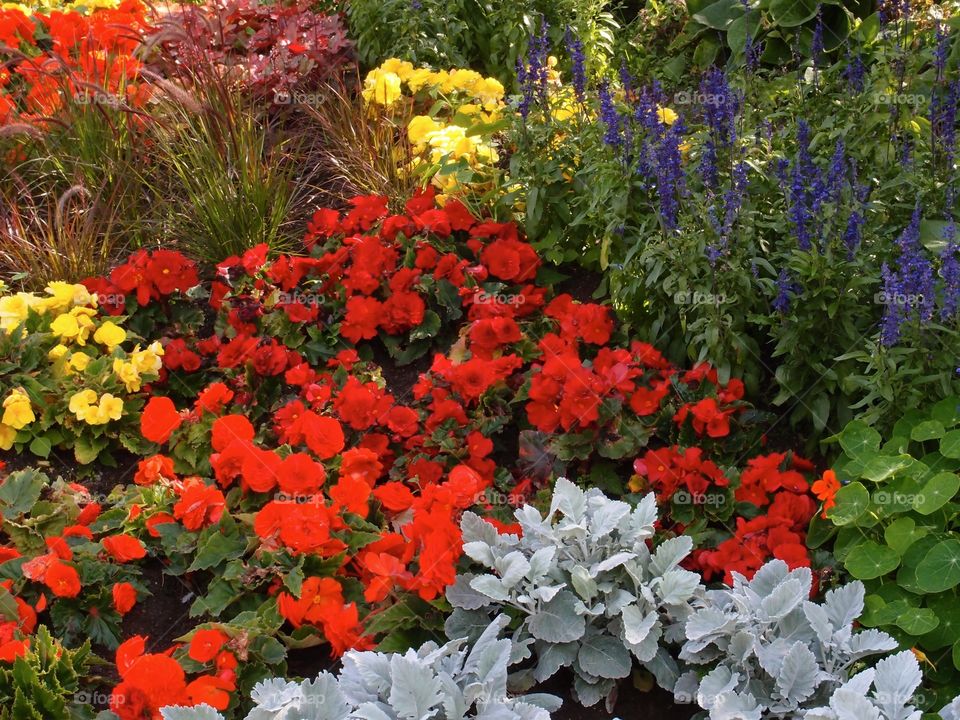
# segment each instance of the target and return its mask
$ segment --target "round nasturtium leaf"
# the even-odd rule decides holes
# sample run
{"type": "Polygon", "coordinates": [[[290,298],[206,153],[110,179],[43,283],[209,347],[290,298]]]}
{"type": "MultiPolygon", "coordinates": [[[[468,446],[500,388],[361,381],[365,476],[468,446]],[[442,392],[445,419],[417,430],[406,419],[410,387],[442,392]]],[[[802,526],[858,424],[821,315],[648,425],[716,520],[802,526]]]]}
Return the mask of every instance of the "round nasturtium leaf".
{"type": "Polygon", "coordinates": [[[904,454],[899,455],[883,456],[876,456],[865,462],[862,472],[862,477],[873,482],[881,482],[891,477],[897,473],[911,466],[915,461],[910,455],[904,454]]]}
{"type": "Polygon", "coordinates": [[[960,458],[960,430],[951,430],[942,437],[940,443],[940,451],[943,456],[955,459],[960,458]]]}
{"type": "Polygon", "coordinates": [[[916,569],[917,585],[925,592],[930,593],[944,592],[960,584],[960,540],[950,538],[939,542],[930,549],[918,565],[916,569]]]}
{"type": "Polygon", "coordinates": [[[949,646],[960,641],[960,605],[956,596],[948,595],[930,602],[930,609],[940,619],[937,627],[922,638],[922,645],[935,650],[949,646]]]}
{"type": "Polygon", "coordinates": [[[913,543],[904,554],[901,561],[901,566],[896,575],[896,585],[913,594],[921,595],[925,592],[919,585],[916,572],[919,565],[926,556],[930,549],[937,545],[939,541],[936,537],[928,535],[913,543]]]}
{"type": "Polygon", "coordinates": [[[920,442],[941,438],[944,436],[946,429],[942,423],[936,420],[928,420],[919,423],[912,428],[910,436],[912,440],[920,442]]]}
{"type": "Polygon", "coordinates": [[[885,530],[884,537],[886,544],[898,554],[902,556],[913,543],[926,535],[927,530],[923,528],[917,528],[914,520],[910,517],[901,517],[889,525],[885,530]]]}
{"type": "Polygon", "coordinates": [[[839,442],[846,454],[853,458],[859,458],[865,455],[874,454],[878,451],[881,440],[881,434],[861,420],[853,420],[844,427],[839,436],[839,442]]]}
{"type": "Polygon", "coordinates": [[[854,482],[840,488],[835,495],[836,505],[827,512],[828,518],[836,525],[841,526],[853,523],[860,517],[869,505],[870,497],[868,492],[862,483],[854,482]]]}
{"type": "Polygon", "coordinates": [[[884,545],[879,544],[873,541],[867,541],[855,547],[846,558],[845,567],[852,576],[861,580],[867,580],[877,578],[891,572],[897,568],[900,562],[900,556],[892,549],[884,545]]]}
{"type": "Polygon", "coordinates": [[[914,499],[913,506],[916,511],[924,515],[928,515],[938,510],[953,499],[960,487],[960,476],[950,472],[943,472],[935,475],[928,480],[914,499]]]}
{"type": "Polygon", "coordinates": [[[896,620],[896,625],[911,635],[922,635],[936,628],[939,623],[939,619],[933,611],[927,608],[910,608],[902,613],[896,620]]]}
{"type": "Polygon", "coordinates": [[[934,405],[931,414],[932,418],[941,422],[946,427],[952,427],[960,423],[960,397],[952,396],[940,401],[934,405]]]}

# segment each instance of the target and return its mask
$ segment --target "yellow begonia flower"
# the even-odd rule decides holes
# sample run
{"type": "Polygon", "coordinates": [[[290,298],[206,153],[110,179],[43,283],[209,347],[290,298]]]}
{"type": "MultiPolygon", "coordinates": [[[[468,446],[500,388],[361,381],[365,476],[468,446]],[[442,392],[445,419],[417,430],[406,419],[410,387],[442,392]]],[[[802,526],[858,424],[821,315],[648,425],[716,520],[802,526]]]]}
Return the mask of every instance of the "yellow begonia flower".
{"type": "Polygon", "coordinates": [[[124,383],[125,387],[128,392],[136,392],[140,390],[142,383],[139,370],[135,364],[131,362],[125,362],[118,358],[113,361],[113,369],[114,373],[120,381],[124,383]]]}
{"type": "Polygon", "coordinates": [[[125,340],[127,336],[125,330],[112,322],[108,320],[99,327],[93,335],[94,341],[106,347],[108,351],[111,351],[125,340]]]}
{"type": "Polygon", "coordinates": [[[503,85],[496,78],[484,78],[475,88],[475,96],[485,105],[494,105],[502,101],[505,93],[503,85]]]}
{"type": "Polygon", "coordinates": [[[97,313],[95,309],[82,307],[75,307],[68,313],[60,314],[51,325],[50,331],[60,336],[61,340],[74,340],[81,346],[85,345],[95,324],[91,318],[97,313]]]}
{"type": "Polygon", "coordinates": [[[29,312],[30,304],[25,293],[19,293],[15,295],[0,297],[0,327],[9,333],[26,320],[29,312]]]}
{"type": "Polygon", "coordinates": [[[46,291],[51,297],[41,299],[38,304],[38,310],[42,312],[64,312],[75,306],[83,306],[95,304],[95,297],[82,284],[74,284],[61,281],[55,281],[47,284],[46,291]]]}
{"type": "Polygon", "coordinates": [[[376,68],[367,75],[363,92],[363,96],[366,101],[385,106],[389,106],[395,103],[401,96],[401,80],[397,74],[390,72],[384,72],[376,68]]]}
{"type": "Polygon", "coordinates": [[[413,71],[405,80],[411,92],[415,93],[425,87],[433,84],[434,74],[430,69],[425,68],[421,68],[413,71]]]}
{"type": "Polygon", "coordinates": [[[51,362],[56,362],[66,357],[69,352],[69,348],[61,343],[48,350],[47,357],[51,362]]]}
{"type": "Polygon", "coordinates": [[[86,410],[93,403],[97,401],[97,395],[95,391],[89,389],[85,389],[76,393],[70,398],[68,406],[69,411],[75,414],[79,420],[84,418],[82,417],[86,410]]]}
{"type": "Polygon", "coordinates": [[[82,420],[91,425],[98,425],[105,424],[111,420],[117,420],[122,416],[123,406],[123,401],[109,393],[105,393],[100,399],[98,405],[89,405],[83,413],[82,420]]]}
{"type": "Polygon", "coordinates": [[[160,358],[165,354],[162,345],[159,341],[154,341],[145,350],[140,350],[138,345],[131,354],[130,359],[140,373],[148,373],[157,374],[162,366],[162,362],[160,358]]]}
{"type": "Polygon", "coordinates": [[[657,111],[658,120],[665,125],[670,126],[674,124],[678,118],[678,114],[670,108],[666,107],[658,106],[657,111]]]}
{"type": "Polygon", "coordinates": [[[83,353],[77,353],[71,354],[68,364],[72,370],[82,372],[89,364],[91,360],[90,356],[83,353]]]}
{"type": "Polygon", "coordinates": [[[3,405],[4,411],[1,422],[6,425],[16,430],[20,429],[33,422],[36,418],[29,398],[25,391],[21,388],[15,388],[11,392],[4,400],[3,405]]]}
{"type": "Polygon", "coordinates": [[[0,424],[0,449],[5,450],[10,450],[13,445],[17,432],[15,429],[4,424],[0,424]]]}
{"type": "Polygon", "coordinates": [[[419,145],[424,143],[427,139],[429,135],[442,129],[443,125],[428,116],[422,115],[418,115],[411,119],[408,125],[408,135],[410,142],[419,145]]]}
{"type": "Polygon", "coordinates": [[[379,69],[384,72],[389,72],[398,76],[403,81],[407,80],[415,72],[414,67],[410,62],[400,60],[396,58],[392,58],[387,60],[381,65],[379,69]]]}

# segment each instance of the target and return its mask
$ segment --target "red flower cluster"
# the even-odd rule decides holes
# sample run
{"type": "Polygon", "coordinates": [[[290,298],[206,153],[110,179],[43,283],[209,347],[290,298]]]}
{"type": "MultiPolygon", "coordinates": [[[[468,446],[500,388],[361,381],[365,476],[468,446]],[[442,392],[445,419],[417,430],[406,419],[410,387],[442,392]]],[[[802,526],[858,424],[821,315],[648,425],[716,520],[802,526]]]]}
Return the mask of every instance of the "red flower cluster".
{"type": "Polygon", "coordinates": [[[142,65],[134,53],[147,26],[144,7],[139,0],[124,0],[115,8],[97,9],[86,15],[79,12],[54,10],[35,14],[39,27],[18,9],[0,9],[0,43],[21,52],[7,59],[6,69],[0,71],[0,125],[13,122],[43,122],[63,109],[66,95],[86,98],[97,95],[114,98],[118,103],[134,107],[142,107],[150,97],[150,85],[140,82],[142,65]]]}
{"type": "Polygon", "coordinates": [[[124,311],[124,303],[121,298],[127,295],[135,295],[139,306],[146,306],[152,301],[161,300],[178,291],[183,292],[198,284],[198,277],[195,263],[176,251],[164,250],[138,250],[131,255],[125,263],[113,269],[108,279],[89,279],[83,282],[91,292],[95,292],[104,300],[101,304],[110,314],[119,315],[124,311]]]}

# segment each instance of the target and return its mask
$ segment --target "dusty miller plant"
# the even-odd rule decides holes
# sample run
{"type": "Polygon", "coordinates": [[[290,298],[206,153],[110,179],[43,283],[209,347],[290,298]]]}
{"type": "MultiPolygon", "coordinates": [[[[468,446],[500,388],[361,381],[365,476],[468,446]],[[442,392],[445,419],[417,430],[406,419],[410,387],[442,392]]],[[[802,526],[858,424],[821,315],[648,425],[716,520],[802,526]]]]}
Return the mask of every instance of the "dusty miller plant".
{"type": "MultiPolygon", "coordinates": [[[[402,654],[352,651],[345,654],[339,677],[324,671],[314,680],[292,682],[276,678],[257,683],[251,695],[254,705],[245,720],[421,720],[426,717],[435,720],[550,720],[550,711],[559,708],[560,699],[550,695],[534,694],[513,698],[507,694],[508,663],[511,653],[511,640],[498,637],[509,619],[502,615],[493,621],[471,648],[462,640],[455,640],[440,646],[432,642],[402,654]]],[[[163,720],[223,720],[222,716],[209,706],[188,707],[167,707],[162,710],[163,720]]]]}
{"type": "Polygon", "coordinates": [[[582,490],[562,477],[556,484],[549,512],[545,518],[533,506],[524,506],[514,513],[523,535],[503,534],[474,514],[466,513],[462,521],[464,552],[486,572],[460,574],[446,596],[455,609],[446,626],[448,637],[471,635],[471,629],[487,626],[496,615],[506,612],[514,618],[515,663],[535,656],[536,663],[511,677],[513,687],[524,688],[553,676],[563,666],[574,670],[574,693],[579,703],[589,706],[606,697],[609,703],[618,680],[630,676],[634,657],[654,674],[661,686],[671,688],[678,675],[678,667],[664,645],[683,641],[682,623],[692,611],[691,601],[702,592],[699,575],[677,567],[693,548],[690,537],[669,538],[652,553],[646,544],[653,536],[657,513],[653,494],[648,495],[634,508],[624,502],[608,499],[599,489],[582,490]]]}
{"type": "Polygon", "coordinates": [[[908,704],[922,677],[914,654],[906,652],[881,660],[875,667],[853,675],[862,658],[896,649],[897,644],[888,634],[872,629],[854,633],[853,623],[863,610],[864,588],[858,581],[827,592],[823,604],[809,601],[812,579],[809,568],[790,570],[782,560],[773,560],[764,565],[750,582],[735,572],[733,587],[707,591],[685,626],[686,637],[679,659],[702,670],[687,670],[678,681],[673,691],[678,702],[695,702],[706,710],[711,720],[759,720],[763,718],[805,718],[809,720],[917,720],[921,713],[908,704]]]}

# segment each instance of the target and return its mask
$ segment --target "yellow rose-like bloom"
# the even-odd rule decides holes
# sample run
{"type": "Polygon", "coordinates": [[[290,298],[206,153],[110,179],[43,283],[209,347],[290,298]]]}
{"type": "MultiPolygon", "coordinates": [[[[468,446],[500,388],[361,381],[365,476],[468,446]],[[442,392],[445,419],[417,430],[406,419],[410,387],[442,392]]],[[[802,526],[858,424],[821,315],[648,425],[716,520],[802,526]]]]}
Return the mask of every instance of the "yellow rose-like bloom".
{"type": "Polygon", "coordinates": [[[17,432],[16,430],[11,427],[4,424],[0,424],[0,449],[5,450],[10,450],[13,445],[17,432]]]}
{"type": "Polygon", "coordinates": [[[91,405],[97,401],[97,396],[96,392],[90,389],[86,389],[76,393],[70,398],[68,406],[69,411],[75,414],[77,418],[82,420],[85,412],[91,405]]]}
{"type": "Polygon", "coordinates": [[[670,108],[659,106],[657,108],[657,116],[659,121],[665,125],[670,126],[675,123],[678,118],[678,114],[670,108]]]}
{"type": "Polygon", "coordinates": [[[80,372],[84,371],[91,361],[91,356],[78,352],[71,355],[69,360],[68,365],[71,370],[80,372]]]}
{"type": "Polygon", "coordinates": [[[108,320],[99,327],[94,334],[94,341],[106,347],[108,351],[111,351],[125,340],[127,335],[124,329],[108,320]]]}
{"type": "Polygon", "coordinates": [[[376,68],[367,75],[363,95],[366,101],[385,106],[389,106],[395,103],[401,96],[401,81],[399,76],[392,72],[384,72],[376,68]]]}
{"type": "Polygon", "coordinates": [[[384,72],[394,73],[403,81],[407,80],[415,72],[412,63],[395,58],[391,58],[383,62],[379,69],[384,72]]]}
{"type": "Polygon", "coordinates": [[[48,350],[47,357],[51,362],[56,362],[66,357],[69,352],[69,348],[61,343],[48,350]]]}
{"type": "Polygon", "coordinates": [[[96,309],[81,307],[75,307],[68,313],[60,314],[51,324],[51,332],[60,336],[61,340],[74,340],[81,346],[85,345],[88,338],[95,325],[91,317],[96,314],[96,309]]]}
{"type": "Polygon", "coordinates": [[[131,354],[130,359],[140,373],[148,373],[157,374],[162,366],[162,362],[160,358],[165,354],[162,345],[159,341],[154,341],[145,350],[140,350],[138,345],[131,354]]]}
{"type": "Polygon", "coordinates": [[[95,304],[95,297],[81,284],[74,284],[61,281],[55,281],[47,284],[46,291],[52,297],[40,299],[38,309],[42,312],[64,312],[75,306],[82,306],[95,304]]]}
{"type": "Polygon", "coordinates": [[[98,425],[105,424],[111,420],[118,420],[122,415],[123,405],[123,401],[109,393],[105,393],[100,399],[98,405],[89,405],[84,412],[82,419],[88,424],[93,425],[98,425]]]}
{"type": "Polygon", "coordinates": [[[113,361],[113,370],[118,379],[123,382],[125,387],[128,392],[136,392],[140,390],[142,383],[139,370],[133,362],[125,362],[118,358],[113,361]]]}
{"type": "Polygon", "coordinates": [[[0,328],[9,333],[26,320],[29,312],[30,304],[25,293],[19,293],[16,295],[0,297],[0,328]]]}
{"type": "Polygon", "coordinates": [[[502,101],[505,93],[503,85],[497,79],[488,77],[484,79],[476,85],[474,92],[476,97],[485,105],[494,105],[502,101]]]}
{"type": "Polygon", "coordinates": [[[413,71],[405,80],[411,92],[415,93],[425,87],[433,84],[434,78],[434,74],[429,68],[421,68],[413,71]]]}
{"type": "Polygon", "coordinates": [[[4,411],[1,422],[15,430],[18,430],[33,422],[36,418],[29,398],[26,392],[21,388],[15,388],[11,392],[4,400],[3,405],[4,411]]]}
{"type": "Polygon", "coordinates": [[[456,69],[451,72],[444,90],[448,88],[470,93],[473,93],[478,86],[482,83],[484,79],[482,75],[475,71],[466,69],[456,69]]]}
{"type": "Polygon", "coordinates": [[[429,135],[442,129],[443,125],[432,118],[424,115],[418,115],[411,119],[408,125],[408,135],[410,142],[419,145],[425,142],[429,135]]]}

